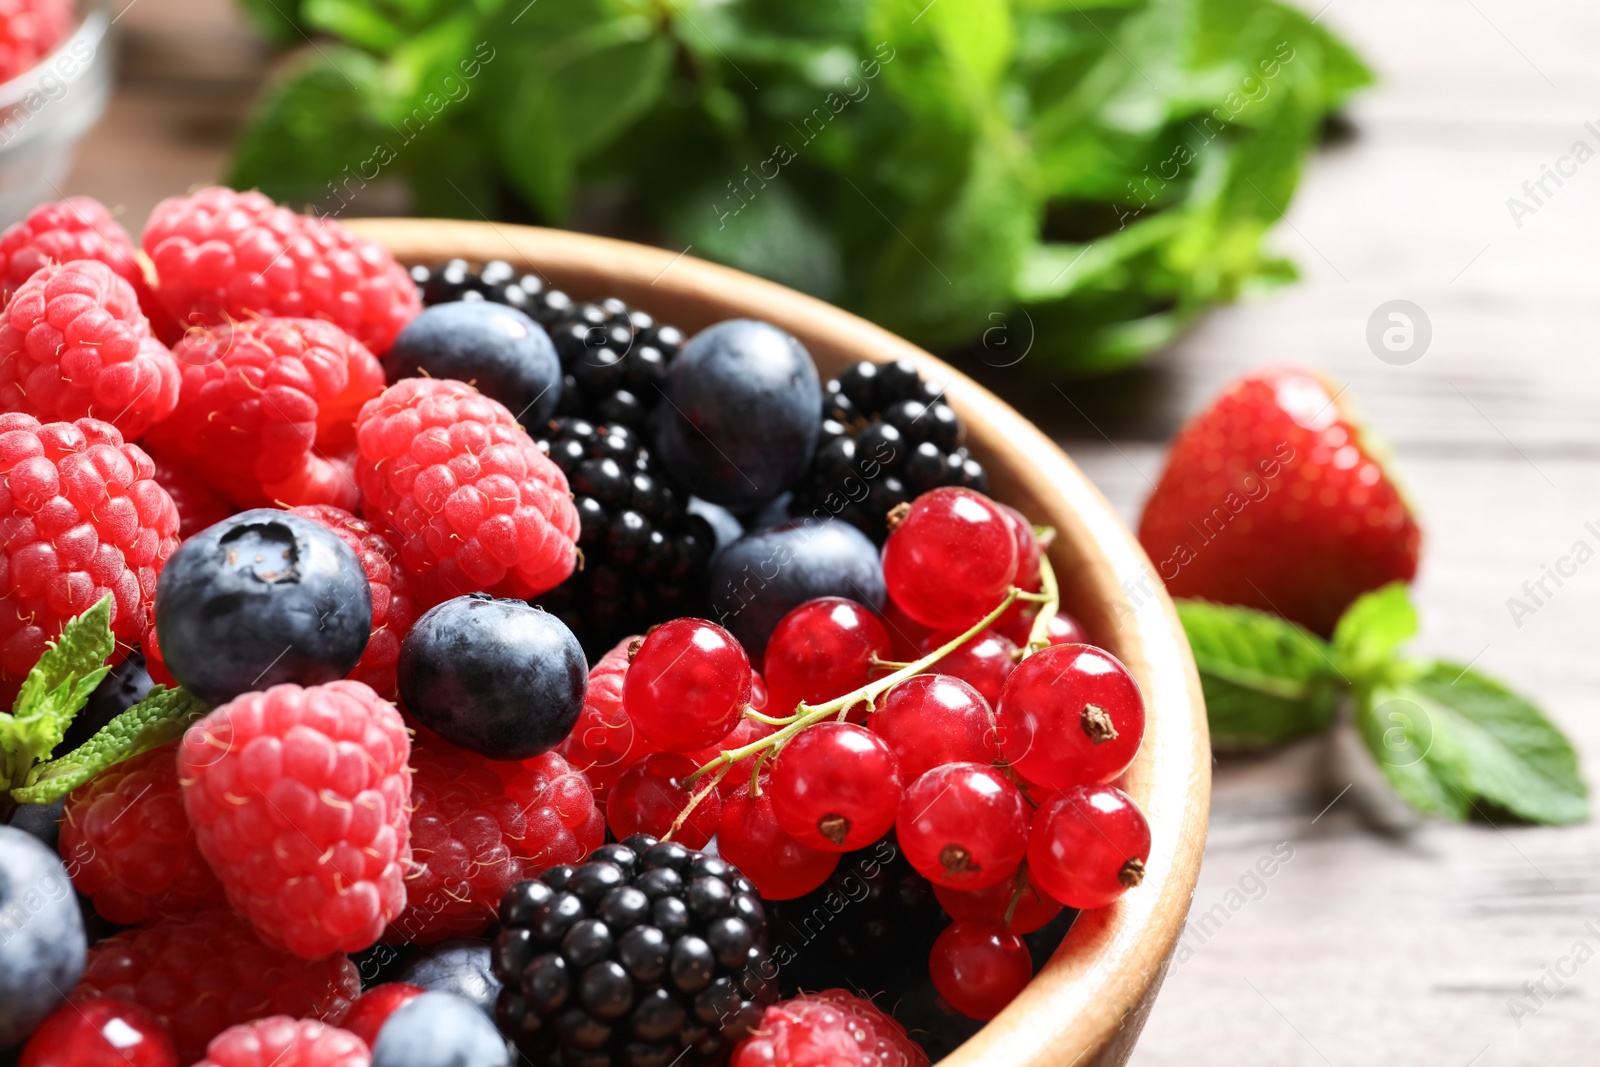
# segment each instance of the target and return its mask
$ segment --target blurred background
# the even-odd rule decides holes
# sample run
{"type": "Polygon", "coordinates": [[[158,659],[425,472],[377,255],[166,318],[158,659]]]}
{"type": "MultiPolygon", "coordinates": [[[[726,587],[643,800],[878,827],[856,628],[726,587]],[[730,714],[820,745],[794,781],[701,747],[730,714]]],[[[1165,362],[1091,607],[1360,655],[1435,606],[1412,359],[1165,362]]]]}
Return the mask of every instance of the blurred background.
{"type": "MultiPolygon", "coordinates": [[[[1593,767],[1600,764],[1600,668],[1592,652],[1600,574],[1581,569],[1531,616],[1515,617],[1507,602],[1600,520],[1600,384],[1591,278],[1600,225],[1600,164],[1527,192],[1581,141],[1600,150],[1600,9],[1571,0],[1318,0],[1293,11],[1255,2],[1016,4],[1010,34],[917,0],[903,14],[937,25],[942,54],[892,42],[872,75],[839,40],[878,40],[853,4],[798,5],[768,25],[734,21],[730,5],[649,5],[675,28],[669,43],[643,22],[598,17],[618,5],[541,0],[487,17],[460,5],[321,0],[114,0],[121,64],[108,106],[52,189],[101,198],[135,231],[156,200],[199,184],[231,179],[340,217],[415,211],[603,229],[755,269],[863,312],[954,359],[1058,438],[1132,524],[1160,471],[1167,440],[1233,375],[1282,360],[1326,370],[1387,440],[1424,525],[1422,644],[1505,679],[1541,702],[1593,767]],[[1422,328],[1406,362],[1380,359],[1367,340],[1369,321],[1396,299],[1422,328]],[[1226,136],[1206,136],[1219,107],[1229,121],[1226,136]]],[[[1218,764],[1210,837],[1191,927],[1134,1058],[1137,1064],[1428,1062],[1462,1066],[1576,1061],[1589,1044],[1600,973],[1600,833],[1577,829],[1419,823],[1397,813],[1348,737],[1337,734],[1218,764]],[[1257,860],[1288,843],[1293,856],[1269,879],[1250,877],[1257,860]]]]}

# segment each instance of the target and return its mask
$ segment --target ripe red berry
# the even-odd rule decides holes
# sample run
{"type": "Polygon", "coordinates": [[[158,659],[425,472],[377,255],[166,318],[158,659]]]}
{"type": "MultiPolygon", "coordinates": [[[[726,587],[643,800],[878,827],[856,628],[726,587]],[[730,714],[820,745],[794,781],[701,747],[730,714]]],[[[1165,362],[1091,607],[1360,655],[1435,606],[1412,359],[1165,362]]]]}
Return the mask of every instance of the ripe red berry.
{"type": "MultiPolygon", "coordinates": [[[[741,718],[735,729],[719,742],[687,754],[694,763],[702,766],[714,759],[723,751],[733,751],[775,733],[776,727],[750,718],[741,718]]],[[[755,759],[759,758],[759,753],[744,758],[733,764],[718,785],[718,790],[725,799],[741,786],[749,783],[755,759]]],[[[755,703],[753,698],[752,706],[759,711],[762,705],[755,703]]],[[[755,674],[752,679],[759,683],[760,676],[755,674]]]]}
{"type": "Polygon", "coordinates": [[[224,889],[201,854],[183,804],[178,775],[175,745],[168,745],[113,765],[70,794],[64,807],[59,844],[60,853],[77,891],[93,900],[97,912],[109,922],[131,926],[160,918],[180,918],[225,902],[224,889]]]}
{"type": "Polygon", "coordinates": [[[652,745],[671,752],[688,752],[721,741],[733,730],[751,699],[752,683],[749,659],[737,640],[721,627],[699,618],[674,619],[652,630],[634,654],[624,681],[624,705],[636,731],[652,745]]]}
{"type": "Polygon", "coordinates": [[[153,1014],[175,1040],[181,1064],[191,1064],[200,1057],[210,1039],[228,1027],[266,1015],[279,1014],[339,1021],[361,990],[357,966],[340,953],[309,961],[264,944],[246,921],[227,908],[218,908],[184,920],[169,920],[125,931],[90,947],[83,977],[73,997],[106,996],[136,1004],[153,1014]]]}
{"type": "Polygon", "coordinates": [[[978,889],[1011,879],[1028,848],[1029,807],[1018,789],[999,770],[973,763],[959,763],[933,768],[906,788],[899,805],[896,826],[897,837],[910,864],[934,884],[960,889],[978,889]]]}
{"type": "Polygon", "coordinates": [[[760,796],[752,796],[748,782],[738,787],[725,802],[717,833],[719,854],[754,882],[761,896],[768,900],[786,900],[798,897],[822,885],[839,865],[840,853],[812,848],[800,843],[781,828],[773,812],[771,793],[764,789],[760,796]]]}
{"type": "Polygon", "coordinates": [[[1036,812],[1028,849],[1029,876],[1045,893],[1066,906],[1083,909],[1105,906],[1142,882],[1151,844],[1149,824],[1133,800],[1115,786],[1085,785],[1067,789],[1036,812]]]}
{"type": "Polygon", "coordinates": [[[97,997],[68,1002],[46,1019],[30,1037],[21,1054],[19,1067],[180,1067],[175,1046],[162,1024],[149,1012],[135,1004],[111,998],[97,997]]]}
{"type": "Polygon", "coordinates": [[[894,824],[902,785],[894,754],[884,740],[861,726],[829,720],[806,729],[784,745],[773,766],[768,788],[779,824],[800,843],[822,850],[842,853],[867,846],[878,839],[894,824]]]}
{"type": "Polygon", "coordinates": [[[996,709],[1001,751],[1009,763],[1027,780],[1054,791],[1074,784],[1111,781],[1126,770],[1139,749],[1145,725],[1144,701],[1136,682],[1126,668],[1110,653],[1089,645],[1055,645],[1024,659],[1010,676],[996,709]]]}
{"type": "MultiPolygon", "coordinates": [[[[640,833],[663,838],[692,799],[706,784],[702,779],[692,791],[682,784],[682,779],[697,768],[687,756],[675,753],[655,753],[634,764],[616,783],[607,799],[606,812],[608,825],[619,840],[640,833]]],[[[674,836],[684,846],[695,849],[703,848],[717,831],[722,805],[720,794],[714,788],[700,802],[674,836]]]]}
{"type": "Polygon", "coordinates": [[[890,637],[892,659],[908,662],[918,658],[921,640],[934,631],[909,616],[891,599],[886,599],[879,617],[890,637]]]}
{"type": "Polygon", "coordinates": [[[1075,618],[1063,612],[1058,612],[1047,622],[1047,640],[1050,645],[1069,644],[1089,644],[1086,630],[1075,618]]]}
{"type": "Polygon", "coordinates": [[[1007,1006],[1032,978],[1032,962],[1027,948],[1016,934],[997,923],[959,921],[948,927],[936,940],[930,954],[930,973],[937,992],[957,1011],[971,1018],[982,1020],[991,1019],[1007,1006]]]}
{"type": "Polygon", "coordinates": [[[1005,923],[1005,917],[1015,893],[1015,878],[981,889],[969,891],[958,890],[935,884],[934,892],[942,908],[956,921],[971,920],[1005,924],[1014,934],[1023,935],[1044,927],[1062,911],[1062,904],[1042,893],[1029,881],[1025,884],[1009,923],[1005,923]]]}
{"type": "Polygon", "coordinates": [[[758,1024],[733,1053],[730,1067],[928,1067],[928,1054],[908,1036],[901,1025],[867,1000],[839,988],[808,994],[767,1007],[758,1024]]]}
{"type": "Polygon", "coordinates": [[[941,674],[916,675],[893,688],[870,719],[870,729],[884,739],[894,754],[903,781],[914,781],[935,767],[955,762],[994,763],[999,757],[996,727],[989,703],[967,682],[941,674]]]}
{"type": "Polygon", "coordinates": [[[179,517],[179,539],[183,540],[234,513],[233,507],[202,478],[185,468],[163,459],[152,457],[154,463],[153,478],[171,497],[179,517]]]}
{"type": "Polygon", "coordinates": [[[341,1028],[355,1035],[370,1047],[375,1043],[380,1029],[394,1011],[427,991],[421,987],[403,982],[388,982],[370,988],[357,999],[339,1024],[341,1028]]]}
{"type": "Polygon", "coordinates": [[[865,606],[842,597],[824,597],[802,603],[786,614],[773,631],[764,652],[763,673],[775,714],[789,716],[802,701],[813,706],[856,690],[878,672],[874,662],[891,656],[891,642],[883,623],[865,606]]]}
{"type": "Polygon", "coordinates": [[[560,748],[561,754],[573,767],[587,777],[597,800],[604,801],[617,780],[636,762],[657,749],[638,734],[623,704],[624,679],[629,666],[627,648],[640,638],[627,637],[601,657],[590,670],[582,710],[572,730],[560,748]]]}
{"type": "Polygon", "coordinates": [[[270,1016],[224,1030],[208,1044],[205,1058],[194,1067],[370,1067],[371,1053],[364,1041],[349,1032],[316,1020],[297,1019],[286,1016],[270,1016]]]}
{"type": "Polygon", "coordinates": [[[342,680],[308,688],[287,684],[240,696],[189,727],[179,748],[179,772],[185,804],[201,850],[219,876],[234,907],[247,916],[263,937],[307,958],[369,947],[406,904],[405,873],[410,866],[410,741],[398,710],[362,683],[342,680]]]}
{"type": "Polygon", "coordinates": [[[1017,574],[1016,542],[1011,522],[988,497],[967,489],[946,487],[927,492],[911,504],[908,514],[892,530],[883,549],[884,578],[889,595],[910,617],[932,628],[960,631],[969,627],[1001,601],[1017,574]]]}
{"type": "MultiPolygon", "coordinates": [[[[935,664],[933,669],[966,682],[974,687],[992,707],[997,703],[1004,685],[1017,663],[1017,645],[993,626],[982,631],[935,664]]],[[[960,631],[943,631],[924,637],[918,654],[926,654],[960,636],[960,631]]]]}

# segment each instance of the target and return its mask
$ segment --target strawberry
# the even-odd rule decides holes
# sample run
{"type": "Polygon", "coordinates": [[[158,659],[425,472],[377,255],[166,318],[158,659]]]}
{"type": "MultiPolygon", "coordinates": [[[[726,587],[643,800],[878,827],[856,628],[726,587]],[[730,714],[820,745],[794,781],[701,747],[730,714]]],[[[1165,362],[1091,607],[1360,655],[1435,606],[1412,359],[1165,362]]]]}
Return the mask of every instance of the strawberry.
{"type": "Polygon", "coordinates": [[[1344,609],[1362,593],[1416,575],[1421,534],[1408,504],[1366,431],[1323,378],[1297,367],[1271,367],[1248,374],[1232,382],[1208,409],[1188,423],[1175,440],[1164,472],[1142,515],[1138,537],[1172,596],[1201,598],[1274,612],[1326,636],[1344,609]]]}

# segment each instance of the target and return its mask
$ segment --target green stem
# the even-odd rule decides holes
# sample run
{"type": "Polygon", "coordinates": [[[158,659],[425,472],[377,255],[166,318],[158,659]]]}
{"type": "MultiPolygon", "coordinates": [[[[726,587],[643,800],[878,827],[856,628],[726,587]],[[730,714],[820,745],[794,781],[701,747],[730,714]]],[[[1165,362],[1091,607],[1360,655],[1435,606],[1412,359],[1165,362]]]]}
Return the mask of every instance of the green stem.
{"type": "Polygon", "coordinates": [[[1049,646],[1049,624],[1060,609],[1060,597],[1059,586],[1052,566],[1047,555],[1041,555],[1040,571],[1041,587],[1040,598],[1041,607],[1034,620],[1027,642],[1024,647],[1024,656],[1032,654],[1049,646]]]}
{"type": "MultiPolygon", "coordinates": [[[[688,803],[662,838],[663,841],[670,841],[695,809],[711,792],[715,790],[731,768],[731,764],[714,775],[705,787],[693,795],[688,803]]],[[[686,787],[691,786],[693,777],[697,777],[700,771],[686,779],[684,783],[686,787]]]]}

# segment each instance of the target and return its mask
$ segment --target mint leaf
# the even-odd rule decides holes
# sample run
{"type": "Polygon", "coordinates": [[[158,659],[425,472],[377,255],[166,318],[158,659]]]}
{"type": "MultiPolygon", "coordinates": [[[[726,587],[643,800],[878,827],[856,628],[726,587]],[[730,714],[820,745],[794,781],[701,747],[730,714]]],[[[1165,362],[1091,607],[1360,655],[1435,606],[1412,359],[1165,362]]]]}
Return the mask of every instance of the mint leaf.
{"type": "Polygon", "coordinates": [[[1454,664],[1439,662],[1420,667],[1414,677],[1363,693],[1357,702],[1356,724],[1387,777],[1400,795],[1424,813],[1458,821],[1502,811],[1526,822],[1561,825],[1583,821],[1588,815],[1587,792],[1572,745],[1533,703],[1494,680],[1454,664]]]}
{"type": "Polygon", "coordinates": [[[142,701],[118,715],[82,745],[61,757],[35,767],[24,785],[11,791],[11,796],[20,803],[47,804],[77,788],[110,766],[176,740],[189,725],[207,713],[209,708],[186,690],[156,685],[142,701]]]}
{"type": "Polygon", "coordinates": [[[1201,676],[1214,748],[1246,749],[1266,747],[1325,730],[1332,722],[1346,685],[1335,669],[1328,644],[1300,626],[1267,613],[1191,599],[1179,599],[1176,604],[1201,676]]]}
{"type": "Polygon", "coordinates": [[[113,601],[109,593],[94,606],[69,621],[24,680],[11,713],[0,713],[0,789],[21,781],[35,762],[60,743],[69,724],[109,669],[103,665],[116,646],[109,626],[113,601]]]}
{"type": "Polygon", "coordinates": [[[1417,633],[1418,619],[1404,582],[1394,582],[1358,598],[1342,615],[1335,627],[1332,641],[1335,658],[1342,672],[1356,684],[1380,683],[1384,672],[1394,660],[1396,650],[1417,633]]]}

